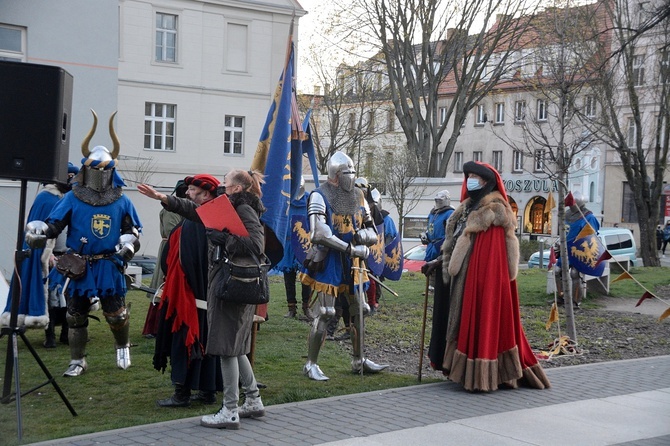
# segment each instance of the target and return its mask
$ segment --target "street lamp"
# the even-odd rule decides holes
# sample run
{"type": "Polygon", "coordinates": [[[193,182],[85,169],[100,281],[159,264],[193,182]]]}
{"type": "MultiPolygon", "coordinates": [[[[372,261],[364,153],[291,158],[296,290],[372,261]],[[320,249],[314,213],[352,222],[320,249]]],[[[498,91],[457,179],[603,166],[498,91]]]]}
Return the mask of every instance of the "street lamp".
{"type": "Polygon", "coordinates": [[[542,238],[539,238],[540,245],[539,258],[539,268],[542,269],[543,267],[543,260],[544,242],[544,238],[540,237],[542,238]]]}

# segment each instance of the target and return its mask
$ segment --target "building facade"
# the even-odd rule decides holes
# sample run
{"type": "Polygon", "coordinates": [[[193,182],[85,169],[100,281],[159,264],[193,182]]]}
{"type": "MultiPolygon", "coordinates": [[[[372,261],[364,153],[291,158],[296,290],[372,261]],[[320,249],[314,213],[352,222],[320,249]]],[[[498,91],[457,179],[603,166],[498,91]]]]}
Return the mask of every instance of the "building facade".
{"type": "MultiPolygon", "coordinates": [[[[117,110],[115,125],[121,144],[118,169],[127,184],[126,192],[135,203],[143,223],[142,254],[156,254],[160,240],[158,217],[160,208],[157,202],[142,197],[135,189],[137,182],[145,182],[169,193],[178,179],[198,173],[210,173],[221,179],[232,168],[247,168],[251,163],[277,82],[284,65],[291,21],[295,13],[294,37],[298,35],[299,18],[306,13],[296,0],[238,1],[234,2],[207,0],[69,0],[57,2],[26,0],[0,2],[0,58],[62,67],[74,77],[70,146],[70,160],[77,165],[82,158],[80,144],[93,123],[90,109],[94,109],[103,124],[117,110]]],[[[7,278],[11,272],[17,230],[19,185],[14,181],[0,180],[0,199],[5,207],[0,244],[1,252],[0,269],[7,278]]],[[[91,144],[112,146],[106,125],[101,124],[91,144]]],[[[38,184],[29,184],[27,207],[31,206],[38,184]]]]}

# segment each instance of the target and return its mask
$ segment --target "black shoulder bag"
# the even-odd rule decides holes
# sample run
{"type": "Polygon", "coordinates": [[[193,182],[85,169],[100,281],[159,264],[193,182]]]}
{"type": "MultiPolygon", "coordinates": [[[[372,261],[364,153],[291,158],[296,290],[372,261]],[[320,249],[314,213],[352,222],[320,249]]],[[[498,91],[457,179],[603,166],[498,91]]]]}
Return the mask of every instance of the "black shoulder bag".
{"type": "Polygon", "coordinates": [[[226,302],[251,305],[258,305],[268,303],[270,298],[269,291],[268,272],[270,268],[270,262],[263,253],[261,260],[250,249],[249,251],[257,265],[245,266],[235,263],[227,254],[220,260],[219,271],[217,275],[220,275],[220,282],[214,284],[215,289],[212,290],[215,297],[226,302]]]}

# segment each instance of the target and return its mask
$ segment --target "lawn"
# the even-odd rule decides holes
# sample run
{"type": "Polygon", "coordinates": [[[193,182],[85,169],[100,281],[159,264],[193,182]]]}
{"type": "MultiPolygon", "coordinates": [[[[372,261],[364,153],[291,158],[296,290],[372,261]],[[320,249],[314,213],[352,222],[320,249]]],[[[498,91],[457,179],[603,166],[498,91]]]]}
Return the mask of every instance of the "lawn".
{"type": "MultiPolygon", "coordinates": [[[[44,385],[46,377],[20,337],[18,338],[20,387],[23,393],[35,387],[43,386],[21,398],[23,442],[33,442],[135,425],[196,416],[214,412],[217,406],[193,406],[189,408],[169,409],[155,407],[155,401],[173,393],[168,370],[164,375],[152,368],[154,341],[140,335],[150,301],[142,291],[131,291],[127,300],[132,303],[131,316],[132,366],[126,371],[116,368],[112,337],[106,323],[90,319],[90,341],[87,348],[89,371],[80,377],[67,379],[61,376],[69,361],[69,349],[62,344],[55,349],[43,349],[44,334],[42,330],[28,330],[25,335],[78,414],[74,418],[51,384],[44,385]]],[[[418,384],[415,367],[414,373],[405,375],[387,372],[362,378],[351,373],[349,353],[338,343],[326,342],[319,358],[320,366],[331,379],[326,382],[311,381],[302,375],[309,325],[303,322],[282,317],[287,312],[282,278],[273,275],[271,286],[272,299],[269,305],[269,320],[262,324],[257,339],[255,371],[258,380],[268,386],[262,393],[264,402],[268,405],[418,384]]],[[[368,320],[366,338],[368,345],[391,345],[397,348],[414,348],[419,344],[423,311],[425,279],[421,274],[407,273],[399,282],[385,282],[400,295],[396,297],[385,291],[380,313],[368,320]]],[[[554,335],[543,330],[548,313],[545,270],[521,270],[518,280],[524,324],[530,338],[550,340],[554,335]]],[[[0,405],[0,428],[4,435],[1,444],[16,444],[17,415],[15,402],[0,405]]],[[[634,268],[631,273],[652,291],[657,285],[667,285],[669,281],[666,268],[634,268]]],[[[611,295],[619,297],[641,296],[640,288],[632,280],[612,284],[611,295]]],[[[1,346],[6,349],[11,345],[9,336],[3,336],[1,346]]],[[[429,307],[426,340],[428,346],[431,311],[429,307]]],[[[0,366],[4,372],[6,358],[2,353],[0,366]]],[[[424,377],[423,382],[432,382],[433,378],[424,377]]],[[[95,312],[96,316],[104,321],[101,312],[95,312]]]]}

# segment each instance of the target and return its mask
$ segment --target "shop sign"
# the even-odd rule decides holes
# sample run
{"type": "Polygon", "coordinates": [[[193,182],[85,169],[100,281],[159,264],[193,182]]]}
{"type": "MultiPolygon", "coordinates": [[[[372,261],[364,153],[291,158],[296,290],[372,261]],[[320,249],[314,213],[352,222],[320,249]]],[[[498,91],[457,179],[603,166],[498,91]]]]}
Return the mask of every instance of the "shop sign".
{"type": "Polygon", "coordinates": [[[518,179],[516,180],[503,180],[506,191],[510,193],[513,192],[539,193],[541,192],[546,193],[558,191],[558,184],[556,180],[542,179],[518,179]]]}

